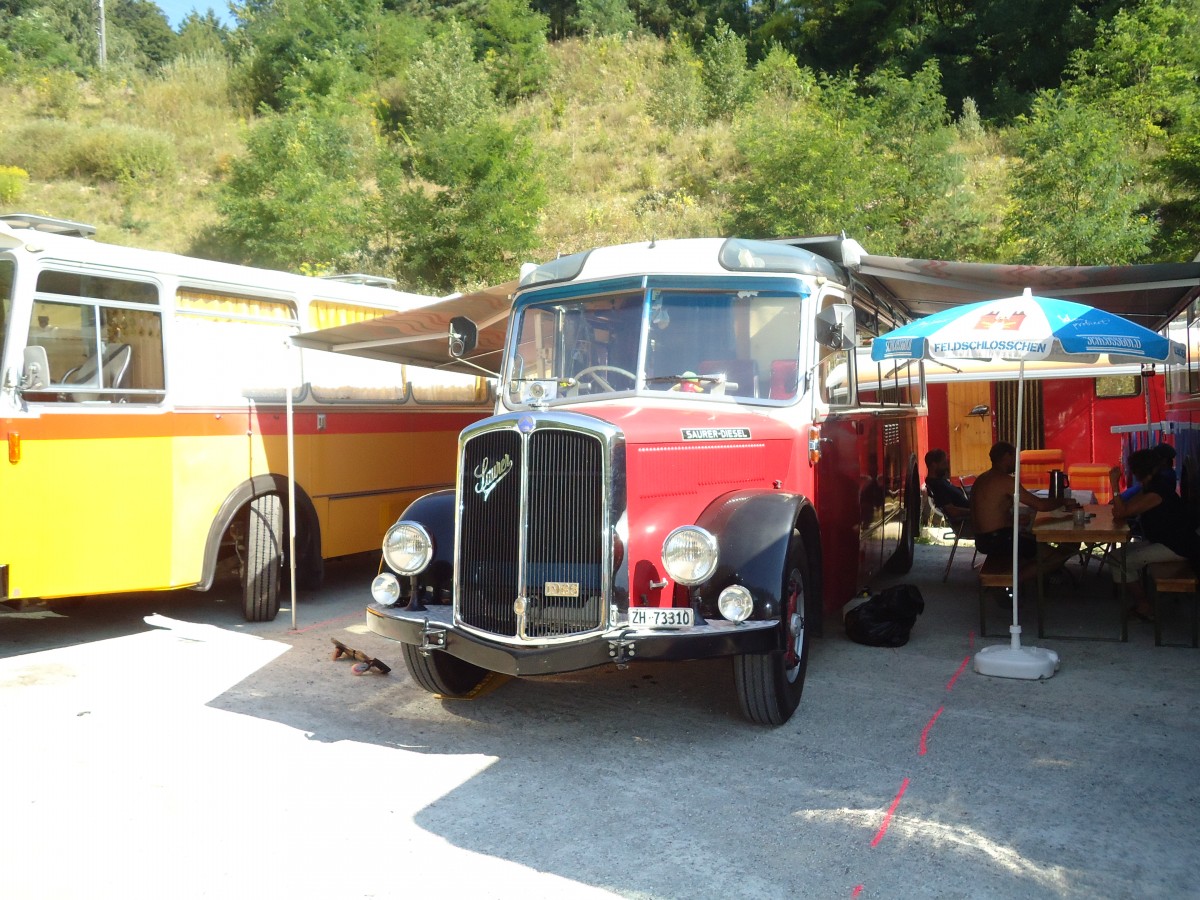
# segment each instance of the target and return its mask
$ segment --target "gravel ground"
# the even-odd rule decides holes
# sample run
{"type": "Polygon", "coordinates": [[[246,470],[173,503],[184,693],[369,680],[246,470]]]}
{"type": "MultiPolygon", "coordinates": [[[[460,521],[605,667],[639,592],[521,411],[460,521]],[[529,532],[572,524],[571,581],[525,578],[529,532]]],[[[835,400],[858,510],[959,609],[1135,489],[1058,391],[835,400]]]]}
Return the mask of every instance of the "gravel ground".
{"type": "MultiPolygon", "coordinates": [[[[554,677],[503,681],[475,701],[438,700],[409,683],[396,645],[364,632],[362,607],[375,562],[359,556],[333,565],[325,589],[299,600],[296,629],[286,608],[274,623],[244,624],[233,595],[174,592],[89,600],[67,610],[0,615],[0,714],[10,745],[0,809],[9,825],[0,888],[5,898],[316,898],[462,896],[489,898],[968,897],[973,898],[1198,896],[1193,840],[1200,831],[1198,650],[1153,646],[1152,627],[1135,622],[1128,643],[1034,640],[1030,620],[1023,641],[1057,650],[1063,667],[1040,683],[988,678],[969,668],[981,641],[969,546],[942,584],[947,546],[921,545],[907,581],[921,586],[927,605],[906,647],[881,650],[849,642],[836,621],[813,647],[804,702],[787,726],[767,730],[739,719],[728,660],[606,668],[554,677]],[[393,665],[391,674],[352,675],[350,660],[331,660],[331,636],[393,665]]],[[[1109,627],[1107,583],[1086,580],[1054,611],[1060,630],[1109,627]]],[[[989,606],[989,628],[1002,629],[1011,609],[989,606]]],[[[1182,623],[1172,620],[1167,637],[1183,636],[1182,623]]]]}

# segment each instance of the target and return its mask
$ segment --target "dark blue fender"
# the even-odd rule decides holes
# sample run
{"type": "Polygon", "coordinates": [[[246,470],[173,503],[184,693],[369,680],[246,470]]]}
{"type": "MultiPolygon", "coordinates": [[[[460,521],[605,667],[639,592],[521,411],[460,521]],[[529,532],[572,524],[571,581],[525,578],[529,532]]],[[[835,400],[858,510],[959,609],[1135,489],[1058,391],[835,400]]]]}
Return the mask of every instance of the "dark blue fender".
{"type": "MultiPolygon", "coordinates": [[[[400,519],[414,521],[422,525],[433,539],[434,555],[430,564],[417,578],[417,590],[423,602],[449,602],[452,596],[453,569],[455,538],[455,490],[449,489],[428,494],[415,501],[405,509],[400,519]]],[[[400,579],[407,595],[408,579],[400,579]]]]}
{"type": "Polygon", "coordinates": [[[755,597],[754,619],[778,618],[789,542],[794,529],[798,529],[804,539],[809,563],[810,584],[813,595],[809,599],[809,607],[819,617],[820,577],[820,548],[815,516],[809,501],[801,495],[772,491],[738,491],[716,499],[696,521],[716,536],[719,547],[719,564],[713,578],[695,590],[702,616],[719,618],[716,603],[721,590],[734,583],[747,587],[755,597]]]}

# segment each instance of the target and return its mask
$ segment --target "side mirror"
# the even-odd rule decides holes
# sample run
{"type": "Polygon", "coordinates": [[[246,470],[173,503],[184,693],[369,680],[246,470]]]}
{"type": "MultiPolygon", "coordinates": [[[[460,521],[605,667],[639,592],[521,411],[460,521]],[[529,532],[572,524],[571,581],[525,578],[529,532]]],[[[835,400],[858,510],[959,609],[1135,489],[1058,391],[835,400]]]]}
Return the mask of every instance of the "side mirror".
{"type": "Polygon", "coordinates": [[[851,304],[834,304],[820,311],[815,318],[816,325],[815,336],[817,343],[833,350],[844,350],[853,349],[856,345],[856,332],[855,311],[851,304]]]}
{"type": "Polygon", "coordinates": [[[26,347],[24,351],[24,361],[22,375],[19,388],[26,391],[42,391],[48,386],[50,369],[47,354],[45,347],[38,345],[26,347]]]}
{"type": "Polygon", "coordinates": [[[455,358],[461,358],[475,348],[477,344],[478,328],[470,318],[463,316],[455,316],[450,319],[449,340],[449,354],[455,358]]]}

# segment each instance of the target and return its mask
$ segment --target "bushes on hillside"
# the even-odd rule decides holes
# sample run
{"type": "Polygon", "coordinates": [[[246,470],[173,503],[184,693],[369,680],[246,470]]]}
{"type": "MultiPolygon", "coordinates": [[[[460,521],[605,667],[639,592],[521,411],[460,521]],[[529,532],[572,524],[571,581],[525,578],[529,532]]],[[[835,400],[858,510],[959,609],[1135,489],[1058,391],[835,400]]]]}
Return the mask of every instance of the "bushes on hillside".
{"type": "Polygon", "coordinates": [[[123,182],[162,179],[176,172],[176,158],[173,145],[163,133],[133,126],[112,124],[89,127],[82,124],[48,119],[36,121],[0,134],[0,157],[25,169],[31,176],[40,180],[79,178],[98,181],[123,182]]]}

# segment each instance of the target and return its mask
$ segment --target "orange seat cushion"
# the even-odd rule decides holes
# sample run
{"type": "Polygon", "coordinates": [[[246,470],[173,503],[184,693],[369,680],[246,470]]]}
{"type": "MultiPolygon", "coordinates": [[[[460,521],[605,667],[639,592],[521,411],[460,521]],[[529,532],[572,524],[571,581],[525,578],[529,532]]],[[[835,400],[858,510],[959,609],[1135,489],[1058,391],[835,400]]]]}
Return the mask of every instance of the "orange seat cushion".
{"type": "Polygon", "coordinates": [[[1113,494],[1109,477],[1110,467],[1102,464],[1082,463],[1068,466],[1067,473],[1071,489],[1076,490],[1090,490],[1094,492],[1098,503],[1105,504],[1112,500],[1113,494]]]}

